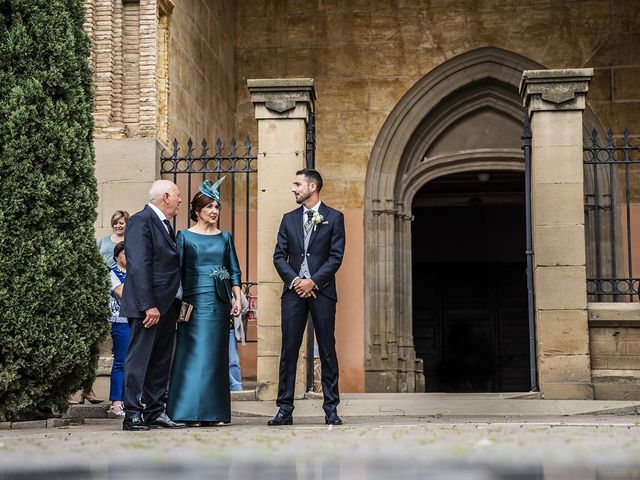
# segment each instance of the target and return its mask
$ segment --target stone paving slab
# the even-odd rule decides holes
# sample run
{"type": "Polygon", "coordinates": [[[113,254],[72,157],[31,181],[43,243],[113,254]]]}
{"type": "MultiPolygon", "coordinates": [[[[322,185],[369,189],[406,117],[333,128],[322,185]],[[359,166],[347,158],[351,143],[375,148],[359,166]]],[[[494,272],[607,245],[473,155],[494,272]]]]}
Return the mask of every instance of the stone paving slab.
{"type": "MultiPolygon", "coordinates": [[[[344,394],[338,412],[342,417],[363,416],[486,416],[535,417],[549,415],[563,416],[568,415],[603,414],[640,414],[640,401],[549,400],[529,399],[507,394],[473,394],[469,395],[439,394],[367,394],[344,394]]],[[[233,414],[239,416],[248,416],[271,417],[278,411],[274,401],[246,401],[232,403],[233,414]]],[[[314,417],[323,415],[322,399],[304,399],[295,402],[294,417],[314,417]]]]}
{"type": "MultiPolygon", "coordinates": [[[[640,415],[640,401],[543,400],[536,397],[538,393],[458,394],[432,393],[427,394],[367,393],[365,394],[343,394],[339,412],[343,418],[366,417],[440,417],[479,418],[498,417],[527,418],[545,416],[569,416],[593,414],[606,415],[640,415]]],[[[71,424],[91,423],[93,419],[106,419],[107,402],[95,405],[72,405],[61,419],[56,418],[29,422],[0,422],[0,430],[54,428],[71,424]]],[[[275,402],[249,400],[253,391],[248,392],[234,392],[242,395],[232,395],[232,414],[237,417],[272,417],[277,410],[275,402]]],[[[307,394],[305,399],[296,400],[295,418],[323,418],[322,397],[316,394],[307,394]]]]}

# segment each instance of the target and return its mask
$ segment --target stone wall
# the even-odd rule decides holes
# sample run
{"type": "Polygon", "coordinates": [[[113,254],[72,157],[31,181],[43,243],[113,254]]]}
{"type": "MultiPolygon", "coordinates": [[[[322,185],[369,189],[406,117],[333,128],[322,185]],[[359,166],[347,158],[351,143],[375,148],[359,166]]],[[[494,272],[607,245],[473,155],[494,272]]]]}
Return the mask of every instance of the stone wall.
{"type": "Polygon", "coordinates": [[[640,399],[640,306],[635,303],[598,303],[589,305],[589,326],[592,376],[595,397],[605,399],[640,399]]]}
{"type": "Polygon", "coordinates": [[[256,123],[246,84],[248,78],[310,77],[316,81],[317,165],[327,181],[322,196],[329,204],[344,211],[347,224],[347,256],[338,277],[339,295],[347,301],[338,303],[337,346],[341,364],[341,388],[347,391],[365,388],[361,374],[365,339],[369,334],[363,307],[364,286],[373,280],[364,278],[364,231],[362,227],[365,177],[372,148],[383,123],[405,93],[431,70],[457,55],[486,46],[498,47],[524,56],[548,68],[594,67],[594,77],[587,100],[602,125],[620,134],[626,125],[635,134],[640,136],[640,91],[633,76],[640,66],[640,21],[634,1],[517,2],[457,0],[370,0],[324,1],[245,0],[236,2],[236,64],[237,130],[243,136],[256,137],[256,123]]]}
{"type": "Polygon", "coordinates": [[[384,120],[408,88],[435,67],[456,55],[485,46],[494,46],[523,55],[549,68],[593,67],[595,71],[587,101],[605,127],[611,126],[617,134],[625,125],[640,136],[640,91],[637,80],[640,63],[640,19],[633,1],[610,1],[541,2],[381,0],[329,2],[243,0],[236,2],[238,29],[236,37],[237,72],[236,91],[238,102],[237,124],[240,132],[254,137],[256,130],[252,107],[246,87],[246,78],[310,77],[315,79],[317,88],[317,164],[328,179],[326,195],[337,208],[362,208],[363,188],[369,153],[384,120]]]}
{"type": "Polygon", "coordinates": [[[224,0],[182,0],[176,3],[170,21],[170,50],[169,139],[177,138],[180,143],[186,142],[189,137],[199,142],[205,137],[212,146],[218,136],[226,143],[235,134],[234,45],[235,17],[233,2],[224,0]]]}

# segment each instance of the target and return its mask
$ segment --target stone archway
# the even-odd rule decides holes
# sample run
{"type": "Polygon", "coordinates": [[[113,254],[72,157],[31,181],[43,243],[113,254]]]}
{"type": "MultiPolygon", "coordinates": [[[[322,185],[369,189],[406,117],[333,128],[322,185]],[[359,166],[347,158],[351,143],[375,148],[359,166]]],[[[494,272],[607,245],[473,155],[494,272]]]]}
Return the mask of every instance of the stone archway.
{"type": "Polygon", "coordinates": [[[518,88],[523,70],[545,68],[535,62],[508,51],[489,47],[466,53],[447,61],[425,76],[408,91],[388,117],[377,138],[370,157],[365,189],[365,277],[370,288],[365,292],[365,391],[424,391],[421,361],[416,360],[412,336],[411,261],[411,205],[414,195],[426,182],[443,175],[474,170],[522,171],[524,167],[520,148],[523,114],[518,88]]]}

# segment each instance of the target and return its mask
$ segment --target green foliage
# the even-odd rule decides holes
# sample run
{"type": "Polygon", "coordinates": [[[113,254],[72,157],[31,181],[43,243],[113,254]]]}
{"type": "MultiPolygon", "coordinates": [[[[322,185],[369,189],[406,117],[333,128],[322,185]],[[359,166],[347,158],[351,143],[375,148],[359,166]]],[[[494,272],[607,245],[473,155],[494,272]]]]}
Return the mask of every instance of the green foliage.
{"type": "Polygon", "coordinates": [[[0,206],[0,421],[33,418],[36,409],[51,407],[65,408],[69,397],[91,373],[91,354],[106,335],[108,327],[108,276],[94,239],[97,198],[92,137],[92,77],[88,61],[90,44],[83,28],[84,8],[81,0],[0,0],[0,206]]]}

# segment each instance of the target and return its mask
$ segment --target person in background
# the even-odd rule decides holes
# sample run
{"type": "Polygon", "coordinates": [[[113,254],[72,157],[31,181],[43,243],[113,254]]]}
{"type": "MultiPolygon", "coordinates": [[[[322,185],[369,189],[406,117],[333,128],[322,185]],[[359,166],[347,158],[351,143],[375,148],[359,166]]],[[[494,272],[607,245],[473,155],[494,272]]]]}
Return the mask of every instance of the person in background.
{"type": "Polygon", "coordinates": [[[241,293],[241,311],[240,315],[232,316],[231,321],[229,341],[229,382],[231,391],[243,391],[240,361],[238,352],[237,343],[239,341],[245,344],[245,332],[243,322],[248,310],[248,302],[244,293],[241,293]]]}
{"type": "Polygon", "coordinates": [[[124,364],[130,336],[130,329],[127,318],[120,316],[121,299],[126,275],[126,262],[124,242],[118,242],[114,248],[113,255],[117,265],[111,269],[110,276],[112,289],[110,303],[111,316],[109,320],[111,324],[111,329],[113,361],[110,378],[110,396],[111,406],[108,411],[108,416],[112,418],[124,418],[123,398],[124,380],[124,364]]]}
{"type": "MultiPolygon", "coordinates": [[[[118,210],[111,216],[111,225],[113,233],[105,236],[97,240],[97,243],[100,253],[109,269],[113,269],[116,265],[114,258],[114,249],[117,243],[124,241],[124,233],[129,217],[129,213],[122,210],[118,210]]],[[[93,390],[93,384],[95,380],[95,371],[92,375],[85,379],[82,385],[82,391],[80,395],[80,403],[84,404],[86,399],[93,404],[102,403],[104,400],[98,397],[93,390]]],[[[91,355],[92,361],[96,361],[99,353],[96,349],[91,355]]]]}
{"type": "Polygon", "coordinates": [[[111,217],[111,225],[113,233],[100,238],[97,242],[100,253],[104,259],[108,267],[112,269],[116,266],[116,262],[113,257],[114,249],[117,243],[124,241],[124,238],[126,226],[129,219],[129,213],[122,210],[116,210],[111,217]]]}

